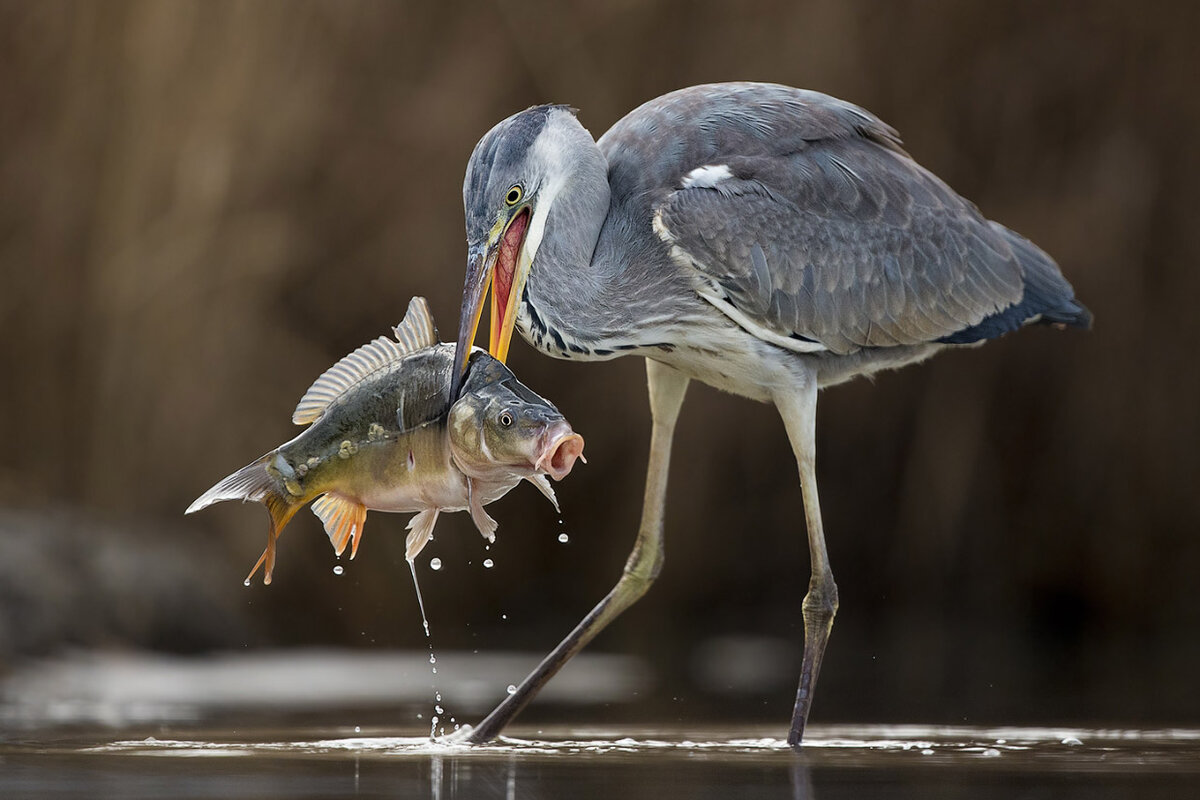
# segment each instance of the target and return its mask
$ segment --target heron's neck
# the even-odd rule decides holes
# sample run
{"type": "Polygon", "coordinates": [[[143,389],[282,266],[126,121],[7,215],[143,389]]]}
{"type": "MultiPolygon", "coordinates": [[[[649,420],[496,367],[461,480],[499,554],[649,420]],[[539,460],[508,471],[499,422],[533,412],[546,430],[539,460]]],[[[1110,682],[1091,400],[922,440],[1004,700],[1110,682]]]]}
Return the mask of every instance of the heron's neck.
{"type": "Polygon", "coordinates": [[[531,343],[557,355],[571,353],[573,344],[586,349],[603,333],[605,310],[613,306],[613,298],[608,296],[614,283],[603,265],[594,259],[597,243],[609,211],[610,193],[607,177],[607,163],[588,133],[572,142],[559,186],[551,204],[544,235],[526,284],[524,305],[520,320],[522,332],[531,343]]]}

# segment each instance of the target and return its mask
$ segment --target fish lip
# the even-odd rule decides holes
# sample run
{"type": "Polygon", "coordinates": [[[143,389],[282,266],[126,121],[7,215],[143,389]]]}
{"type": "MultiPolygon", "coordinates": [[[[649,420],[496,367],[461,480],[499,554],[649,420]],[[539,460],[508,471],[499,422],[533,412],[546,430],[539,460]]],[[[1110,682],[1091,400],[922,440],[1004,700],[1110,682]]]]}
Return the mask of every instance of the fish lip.
{"type": "Polygon", "coordinates": [[[577,458],[585,463],[587,459],[583,457],[584,438],[572,430],[569,424],[563,422],[551,426],[542,437],[539,455],[534,465],[535,470],[549,475],[556,481],[561,481],[570,473],[577,458]]]}

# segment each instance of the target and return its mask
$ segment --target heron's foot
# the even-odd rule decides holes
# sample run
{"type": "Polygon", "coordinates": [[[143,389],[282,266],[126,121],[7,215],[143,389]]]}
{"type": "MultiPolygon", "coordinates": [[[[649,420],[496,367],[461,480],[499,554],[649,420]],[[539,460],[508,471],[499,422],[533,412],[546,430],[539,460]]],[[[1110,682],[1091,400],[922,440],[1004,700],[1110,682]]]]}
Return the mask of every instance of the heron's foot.
{"type": "Polygon", "coordinates": [[[802,611],[805,630],[805,642],[800,679],[788,742],[793,747],[800,747],[824,653],[838,606],[838,592],[831,574],[827,573],[821,576],[814,576],[810,583],[809,591],[803,602],[802,611]]]}
{"type": "Polygon", "coordinates": [[[456,730],[450,733],[445,734],[437,739],[438,742],[449,744],[475,744],[479,743],[472,740],[471,735],[474,729],[470,724],[463,724],[456,730]]]}

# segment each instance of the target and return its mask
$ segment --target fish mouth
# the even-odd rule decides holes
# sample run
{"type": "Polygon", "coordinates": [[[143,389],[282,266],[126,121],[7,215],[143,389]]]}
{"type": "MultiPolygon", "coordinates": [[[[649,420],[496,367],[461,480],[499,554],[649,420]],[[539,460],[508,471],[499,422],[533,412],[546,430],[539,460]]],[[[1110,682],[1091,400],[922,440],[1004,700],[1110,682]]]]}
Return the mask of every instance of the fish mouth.
{"type": "Polygon", "coordinates": [[[577,459],[586,463],[586,459],[583,455],[584,439],[565,424],[550,430],[543,438],[543,445],[534,466],[537,471],[546,473],[556,481],[561,481],[570,473],[577,459]]]}
{"type": "Polygon", "coordinates": [[[491,291],[491,322],[489,330],[489,353],[503,363],[506,359],[516,319],[516,311],[532,260],[524,256],[525,241],[532,217],[532,206],[526,205],[516,210],[505,222],[499,221],[485,243],[471,246],[460,314],[460,322],[452,378],[452,399],[456,399],[461,384],[463,368],[477,332],[484,305],[485,296],[491,291]]]}

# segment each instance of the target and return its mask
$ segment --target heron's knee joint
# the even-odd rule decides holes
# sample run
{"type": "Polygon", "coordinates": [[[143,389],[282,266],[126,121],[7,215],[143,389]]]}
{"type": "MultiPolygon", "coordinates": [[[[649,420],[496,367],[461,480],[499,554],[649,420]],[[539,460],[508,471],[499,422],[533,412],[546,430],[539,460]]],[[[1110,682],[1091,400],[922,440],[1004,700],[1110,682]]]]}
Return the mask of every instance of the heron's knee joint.
{"type": "Polygon", "coordinates": [[[634,598],[639,598],[646,592],[661,572],[662,566],[662,559],[656,559],[648,564],[639,563],[627,565],[621,581],[634,598]]]}
{"type": "Polygon", "coordinates": [[[815,577],[810,584],[809,590],[804,599],[802,609],[805,616],[812,616],[820,618],[831,618],[835,615],[839,605],[838,593],[836,585],[830,576],[826,579],[819,579],[815,577]]]}

